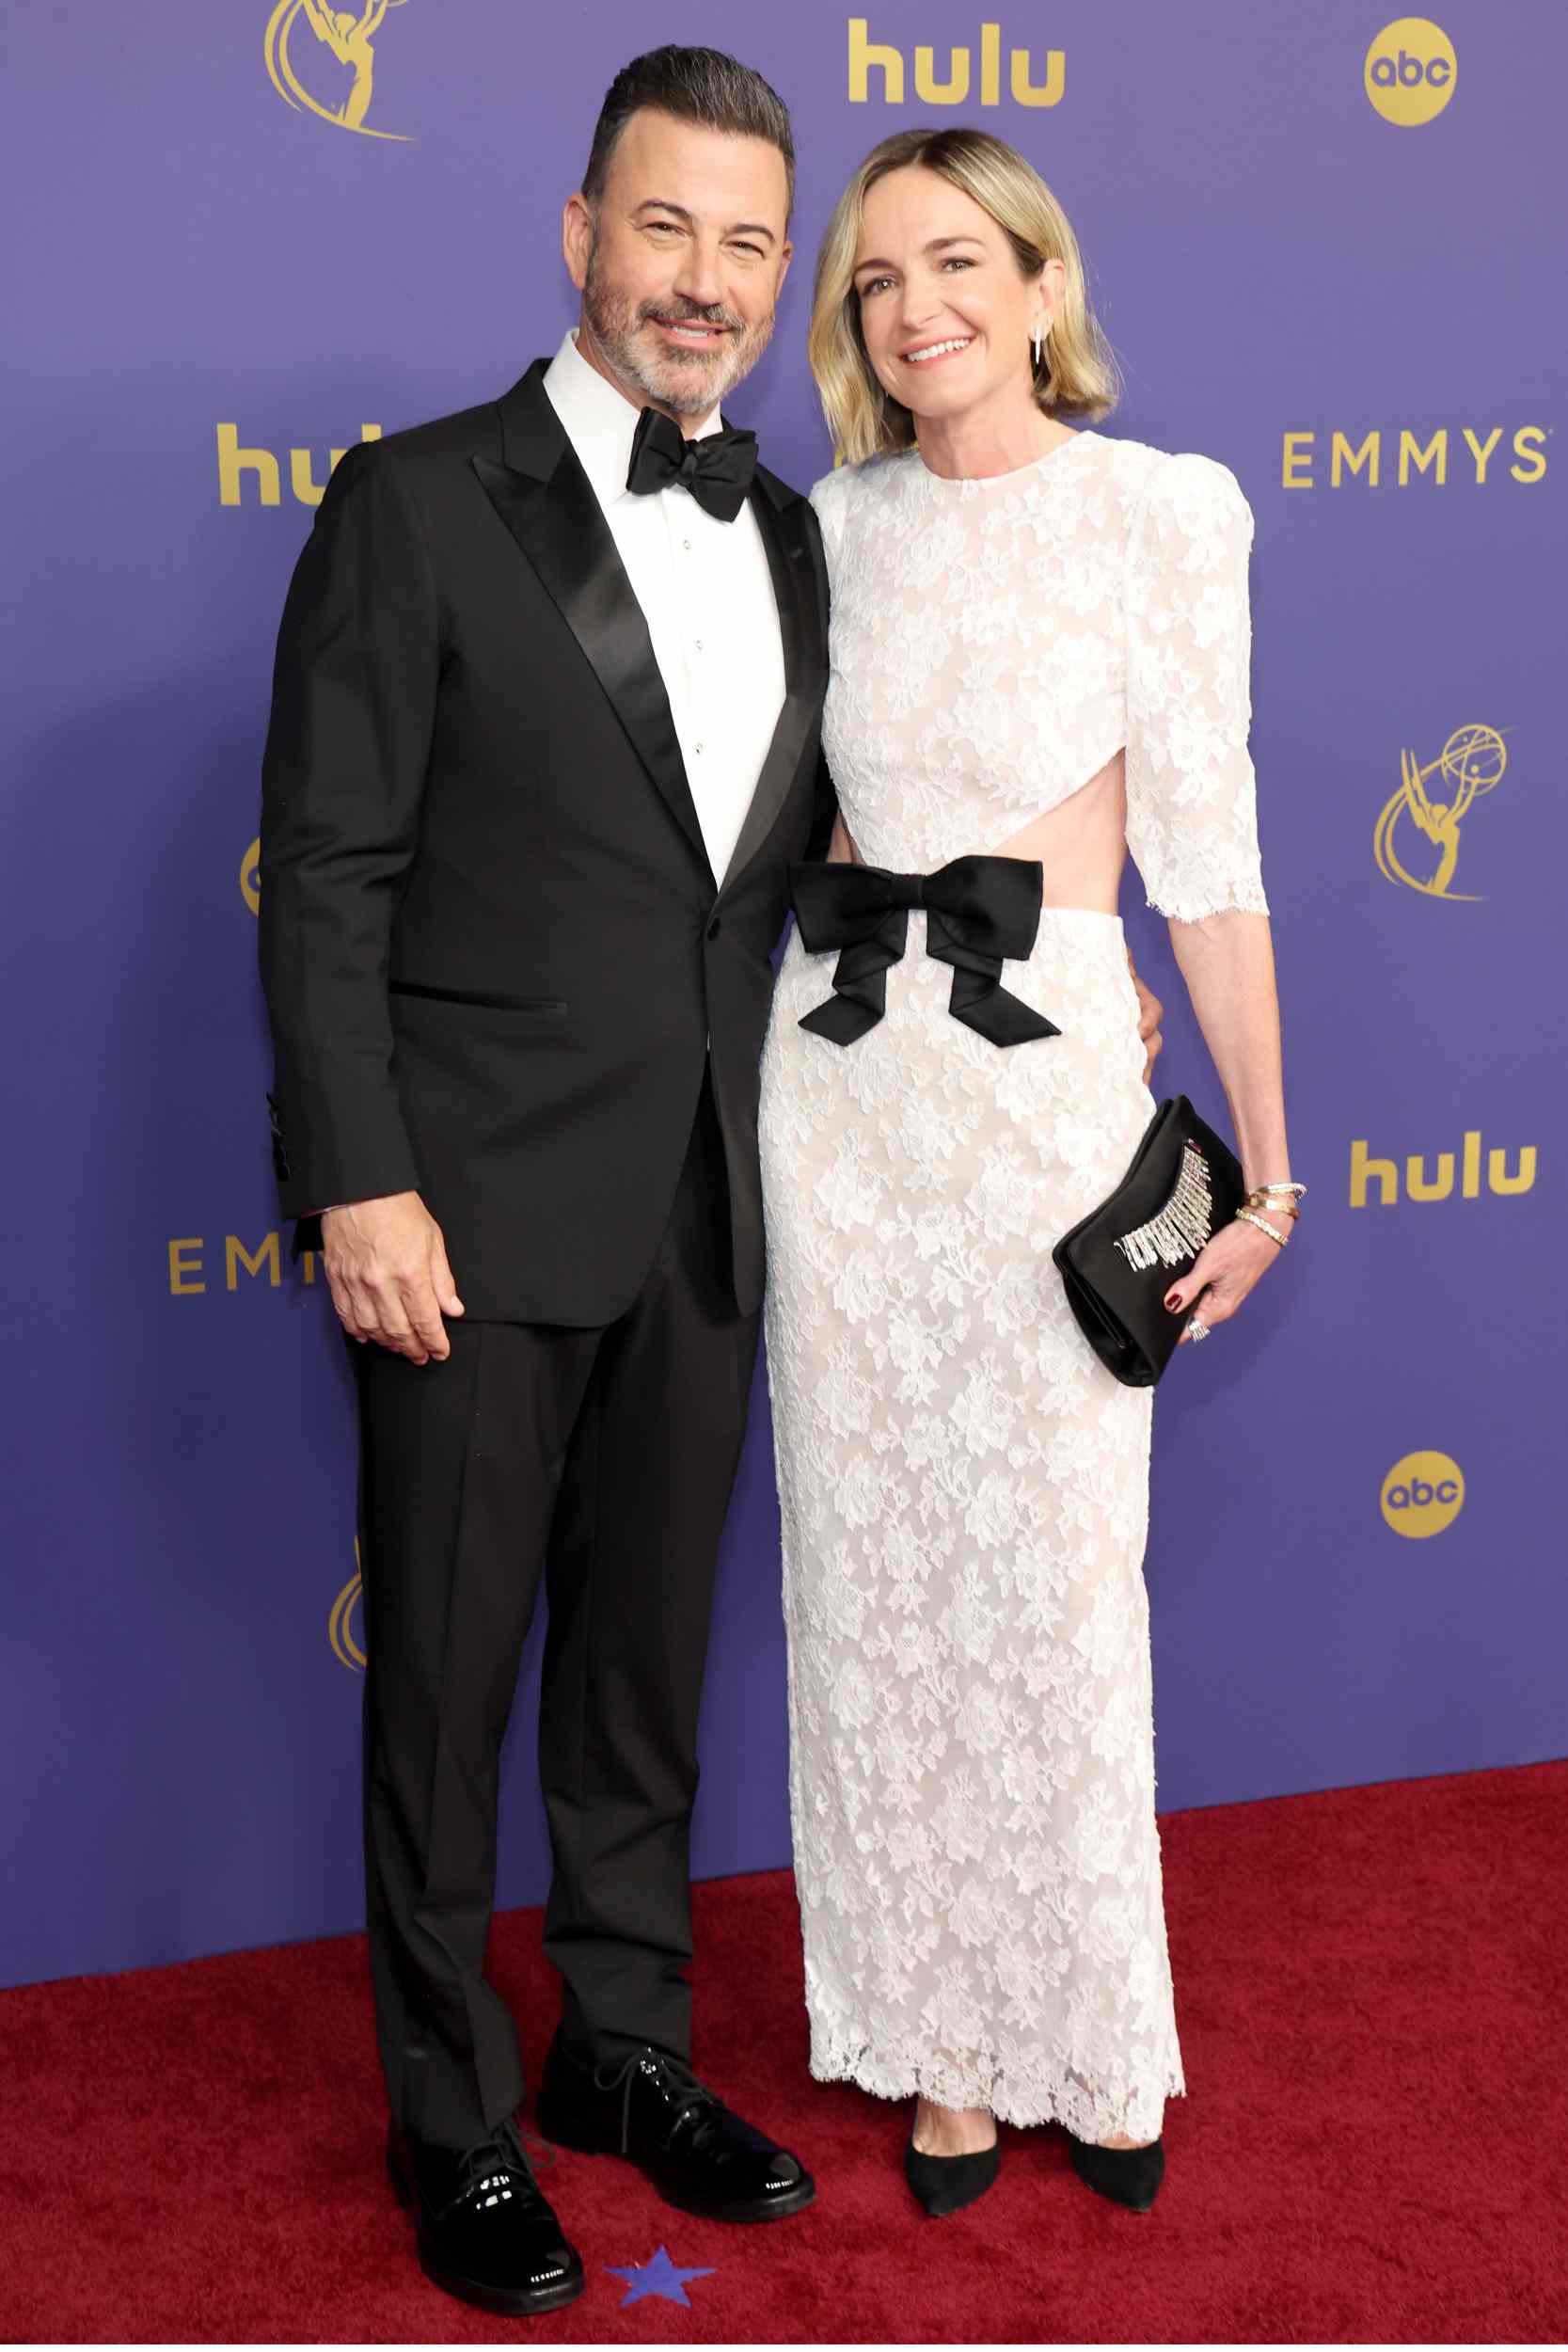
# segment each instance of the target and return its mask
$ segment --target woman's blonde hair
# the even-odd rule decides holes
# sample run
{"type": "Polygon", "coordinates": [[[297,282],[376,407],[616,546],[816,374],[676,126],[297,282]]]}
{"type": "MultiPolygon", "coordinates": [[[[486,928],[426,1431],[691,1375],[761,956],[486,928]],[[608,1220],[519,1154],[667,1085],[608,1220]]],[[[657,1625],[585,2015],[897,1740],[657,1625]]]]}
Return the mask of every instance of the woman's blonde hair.
{"type": "Polygon", "coordinates": [[[1030,164],[1004,141],[981,130],[955,128],[899,132],[881,142],[863,162],[834,210],[817,258],[808,353],[828,423],[842,459],[849,463],[912,445],[915,436],[911,411],[885,392],[868,359],[852,277],[866,194],[882,177],[913,165],[932,171],[977,202],[1006,236],[1022,276],[1035,276],[1053,259],[1065,264],[1067,283],[1033,380],[1036,403],[1046,413],[1097,421],[1114,406],[1118,389],[1113,354],[1090,310],[1078,242],[1055,197],[1030,164]]]}

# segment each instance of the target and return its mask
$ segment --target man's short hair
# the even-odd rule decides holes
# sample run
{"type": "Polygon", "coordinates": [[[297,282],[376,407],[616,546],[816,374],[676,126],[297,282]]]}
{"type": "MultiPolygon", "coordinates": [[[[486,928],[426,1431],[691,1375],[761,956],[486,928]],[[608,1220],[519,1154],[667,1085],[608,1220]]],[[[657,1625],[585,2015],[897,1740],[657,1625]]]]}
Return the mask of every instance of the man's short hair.
{"type": "Polygon", "coordinates": [[[786,219],[792,214],[795,195],[795,158],[789,114],[782,100],[761,74],[725,54],[709,48],[663,45],[630,61],[616,76],[606,94],[596,124],[580,192],[592,206],[600,200],[612,154],[632,114],[646,108],[721,132],[762,139],[775,146],[784,160],[787,183],[786,219]]]}

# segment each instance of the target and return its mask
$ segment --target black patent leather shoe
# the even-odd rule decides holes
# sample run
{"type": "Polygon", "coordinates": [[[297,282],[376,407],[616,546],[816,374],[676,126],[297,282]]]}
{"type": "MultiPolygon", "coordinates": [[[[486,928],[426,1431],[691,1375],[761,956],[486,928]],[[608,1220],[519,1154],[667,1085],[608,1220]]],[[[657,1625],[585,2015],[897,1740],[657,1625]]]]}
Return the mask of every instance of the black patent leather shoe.
{"type": "Polygon", "coordinates": [[[929,2217],[943,2217],[976,2201],[992,2186],[998,2175],[1000,2155],[998,2143],[986,2150],[944,2156],[924,2153],[916,2148],[912,2134],[905,2148],[904,2168],[909,2186],[929,2217]]]}
{"type": "Polygon", "coordinates": [[[638,2165],[666,2201],[685,2211],[736,2223],[765,2221],[795,2214],[814,2202],[816,2185],[799,2160],[726,2107],[684,2062],[649,2045],[596,2068],[575,2059],[557,2036],[545,2061],[536,2113],[545,2138],[581,2153],[616,2153],[638,2165]]]}
{"type": "Polygon", "coordinates": [[[1152,2206],[1164,2174],[1164,2155],[1161,2137],[1143,2147],[1125,2150],[1109,2149],[1083,2141],[1069,2133],[1069,2157],[1079,2177],[1101,2195],[1135,2212],[1147,2212],[1152,2206]]]}
{"type": "Polygon", "coordinates": [[[417,2139],[390,2127],[387,2161],[395,2191],[415,2218],[420,2266],[434,2283],[459,2299],[494,2312],[523,2316],[551,2312],[576,2299],[584,2288],[583,2265],[538,2185],[515,2124],[508,2119],[484,2141],[461,2151],[417,2139]]]}

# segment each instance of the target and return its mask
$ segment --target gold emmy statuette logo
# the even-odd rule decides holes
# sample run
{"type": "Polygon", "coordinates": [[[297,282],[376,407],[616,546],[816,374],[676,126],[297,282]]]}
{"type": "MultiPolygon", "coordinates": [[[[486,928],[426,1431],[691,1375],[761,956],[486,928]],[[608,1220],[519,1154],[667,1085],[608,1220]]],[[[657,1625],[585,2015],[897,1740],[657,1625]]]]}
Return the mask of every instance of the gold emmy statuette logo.
{"type": "Polygon", "coordinates": [[[1437,759],[1422,768],[1409,750],[1402,751],[1402,784],[1381,810],[1374,830],[1374,855],[1384,878],[1430,897],[1474,902],[1480,895],[1453,891],[1450,886],[1460,847],[1460,826],[1473,803],[1497,787],[1506,767],[1507,755],[1501,731],[1482,724],[1457,728],[1444,744],[1437,759]],[[1438,853],[1436,865],[1426,880],[1408,870],[1400,854],[1399,835],[1403,823],[1411,824],[1438,853]],[[1447,797],[1434,801],[1426,789],[1429,778],[1441,774],[1447,797]]]}
{"type": "Polygon", "coordinates": [[[1410,1453],[1394,1465],[1382,1485],[1381,1506],[1386,1524],[1398,1534],[1408,1538],[1426,1538],[1441,1533],[1456,1518],[1465,1502],[1465,1479],[1459,1467],[1448,1454],[1433,1450],[1410,1453]]]}
{"type": "Polygon", "coordinates": [[[361,1598],[360,1548],[356,1537],[355,1545],[356,1573],[336,1597],[329,1614],[328,1633],[330,1645],[334,1654],[343,1665],[353,1671],[362,1671],[366,1664],[366,1655],[355,1634],[351,1621],[356,1605],[361,1598]]]}
{"type": "Polygon", "coordinates": [[[1454,48],[1447,34],[1431,20],[1411,16],[1391,21],[1373,40],[1365,57],[1364,85],[1370,102],[1384,119],[1400,126],[1417,126],[1430,121],[1445,108],[1453,94],[1457,71],[1454,48]]]}
{"type": "Polygon", "coordinates": [[[260,855],[261,844],[259,835],[245,850],[239,874],[239,884],[245,902],[253,915],[259,915],[260,895],[260,855]]]}
{"type": "Polygon", "coordinates": [[[409,142],[409,135],[371,128],[366,119],[372,100],[375,40],[388,8],[403,5],[404,0],[370,0],[360,9],[329,8],[320,0],[277,0],[264,38],[264,60],[273,86],[290,106],[343,129],[368,136],[409,142]],[[291,56],[291,39],[302,16],[316,40],[353,78],[341,103],[334,107],[314,97],[299,79],[291,56]]]}

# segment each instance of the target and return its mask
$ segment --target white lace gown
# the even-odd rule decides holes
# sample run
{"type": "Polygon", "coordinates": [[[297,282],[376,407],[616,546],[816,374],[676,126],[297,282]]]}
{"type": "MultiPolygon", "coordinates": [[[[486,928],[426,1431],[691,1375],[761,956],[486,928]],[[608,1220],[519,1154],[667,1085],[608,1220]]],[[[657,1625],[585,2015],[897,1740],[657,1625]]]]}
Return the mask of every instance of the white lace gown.
{"type": "MultiPolygon", "coordinates": [[[[1102,1369],[1068,1312],[1051,1247],[1120,1179],[1152,1111],[1119,918],[1046,910],[1031,960],[1003,964],[1002,986],[1058,1025],[1061,1036],[998,1049],[949,1015],[950,969],[925,954],[925,915],[911,914],[906,956],[887,973],[885,1019],[847,1048],[799,1026],[831,993],[835,956],[787,946],[763,1063],[761,1134],[769,1250],[767,1339],[783,1520],[795,1863],[803,1919],[814,2074],[1032,2124],[1054,2117],[1085,2139],[1154,2137],[1166,2097],[1184,2090],[1160,1891],[1145,1552],[1151,1399],[1102,1369]]],[[[842,470],[816,486],[833,594],[826,746],[849,833],[866,863],[915,873],[1002,845],[1125,752],[1128,842],[1152,904],[1186,921],[1229,908],[1264,911],[1248,742],[1248,506],[1224,467],[1085,432],[1022,470],[983,481],[943,481],[913,453],[842,470]]]]}

